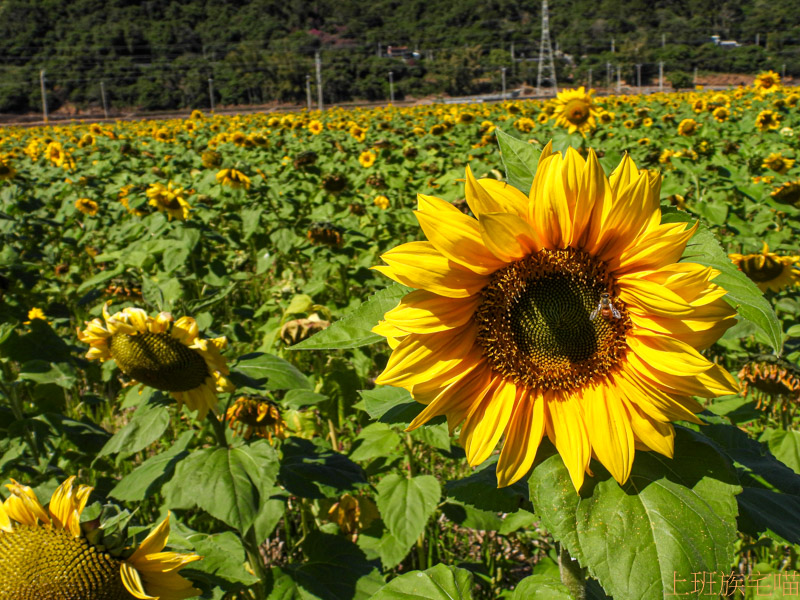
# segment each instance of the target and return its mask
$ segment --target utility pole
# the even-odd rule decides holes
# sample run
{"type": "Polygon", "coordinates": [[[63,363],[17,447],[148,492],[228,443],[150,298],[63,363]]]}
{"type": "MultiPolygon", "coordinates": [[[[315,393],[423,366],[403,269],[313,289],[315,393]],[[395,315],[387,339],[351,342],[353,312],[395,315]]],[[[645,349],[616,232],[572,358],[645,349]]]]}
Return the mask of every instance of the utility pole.
{"type": "Polygon", "coordinates": [[[617,82],[616,89],[617,93],[621,93],[621,69],[620,65],[617,65],[616,69],[617,77],[617,82]]]}
{"type": "Polygon", "coordinates": [[[784,79],[785,79],[786,75],[786,65],[784,62],[782,65],[781,74],[781,78],[784,79]]]}
{"type": "Polygon", "coordinates": [[[40,84],[42,101],[43,117],[45,123],[49,122],[49,116],[47,103],[46,92],[46,88],[45,69],[40,69],[40,84]]]}
{"type": "Polygon", "coordinates": [[[612,67],[609,61],[606,64],[606,89],[610,88],[611,82],[611,77],[612,67]]]}
{"type": "Polygon", "coordinates": [[[315,51],[315,56],[316,78],[318,97],[318,109],[321,113],[323,110],[323,94],[321,72],[321,60],[319,51],[315,51]]]}
{"type": "Polygon", "coordinates": [[[662,33],[661,38],[661,46],[662,48],[665,47],[666,37],[664,33],[662,33]]]}
{"type": "Polygon", "coordinates": [[[306,74],[306,89],[307,103],[307,107],[308,111],[311,111],[312,100],[311,89],[311,82],[310,84],[311,76],[306,74]]]}
{"type": "Polygon", "coordinates": [[[513,41],[512,40],[510,47],[510,52],[512,64],[515,60],[515,45],[513,41]]]}
{"type": "Polygon", "coordinates": [[[593,77],[592,79],[593,71],[591,67],[590,67],[588,71],[588,88],[591,89],[592,87],[592,83],[593,77]]]}
{"type": "Polygon", "coordinates": [[[502,99],[505,100],[506,98],[506,67],[502,67],[501,69],[502,89],[502,99]]]}
{"type": "Polygon", "coordinates": [[[102,104],[105,118],[108,119],[108,111],[106,94],[105,90],[104,81],[101,80],[100,84],[101,96],[102,104]]]}
{"type": "Polygon", "coordinates": [[[663,61],[659,61],[659,92],[663,91],[663,68],[664,64],[663,61]]]}
{"type": "Polygon", "coordinates": [[[635,66],[636,66],[637,78],[637,87],[641,88],[641,67],[642,65],[637,63],[635,66]]]}
{"type": "Polygon", "coordinates": [[[542,0],[542,30],[538,68],[537,79],[537,95],[541,95],[541,86],[543,81],[548,81],[551,83],[554,95],[558,93],[552,46],[550,40],[548,0],[542,0]]]}
{"type": "Polygon", "coordinates": [[[755,44],[756,46],[760,45],[760,33],[756,33],[755,44]]]}
{"type": "Polygon", "coordinates": [[[611,52],[614,53],[615,51],[615,38],[612,38],[611,45],[611,52]]]}
{"type": "Polygon", "coordinates": [[[213,78],[209,77],[208,80],[209,93],[210,105],[210,110],[213,114],[215,111],[215,107],[213,87],[213,78]]]}
{"type": "Polygon", "coordinates": [[[693,84],[697,85],[697,67],[695,67],[693,73],[693,84]]]}
{"type": "Polygon", "coordinates": [[[394,104],[395,98],[394,87],[393,76],[393,72],[389,70],[388,75],[389,80],[390,96],[390,102],[394,104]]]}

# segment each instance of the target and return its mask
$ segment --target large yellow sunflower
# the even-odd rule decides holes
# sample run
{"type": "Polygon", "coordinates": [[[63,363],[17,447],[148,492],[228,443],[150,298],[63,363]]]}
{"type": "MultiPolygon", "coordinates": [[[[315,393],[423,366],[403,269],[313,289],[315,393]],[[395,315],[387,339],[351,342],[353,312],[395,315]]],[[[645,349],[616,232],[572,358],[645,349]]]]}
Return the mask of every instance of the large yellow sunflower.
{"type": "Polygon", "coordinates": [[[771,93],[779,89],[781,80],[780,75],[771,70],[769,71],[763,72],[758,75],[753,82],[753,85],[756,90],[762,93],[771,93]]]}
{"type": "Polygon", "coordinates": [[[123,547],[112,548],[98,535],[102,530],[81,525],[80,517],[93,488],[83,485],[73,490],[74,476],[64,481],[53,494],[47,509],[43,507],[32,489],[13,480],[7,487],[12,494],[0,507],[0,597],[12,600],[181,600],[193,597],[201,592],[177,572],[186,565],[201,558],[197,555],[163,551],[169,535],[169,516],[154,529],[136,549],[123,547]]]}
{"type": "Polygon", "coordinates": [[[193,318],[184,316],[173,322],[172,314],[163,312],[153,319],[142,309],[129,307],[111,316],[108,311],[109,302],[103,306],[103,319],[96,318],[86,324],[86,329],[78,332],[79,339],[90,345],[86,358],[103,361],[113,358],[123,373],[139,382],[157,389],[169,392],[179,405],[186,404],[190,410],[197,410],[200,420],[217,405],[216,391],[230,391],[234,388],[225,376],[229,373],[225,359],[219,352],[227,343],[226,338],[200,339],[197,323],[193,318]]]}
{"type": "Polygon", "coordinates": [[[544,434],[555,444],[568,469],[576,490],[581,487],[591,457],[596,457],[621,484],[629,477],[636,447],[673,455],[673,420],[698,421],[694,414],[703,409],[691,396],[711,397],[731,393],[737,387],[730,374],[697,352],[713,344],[734,321],[734,310],[722,299],[726,292],[710,281],[719,273],[712,268],[678,261],[694,230],[683,223],[662,224],[659,206],[660,174],[638,169],[628,155],[607,179],[593,150],[585,160],[573,149],[553,154],[549,143],[541,155],[530,196],[496,180],[476,180],[467,168],[465,197],[475,219],[442,200],[420,194],[417,217],[428,241],[406,243],[382,255],[387,265],[374,268],[400,283],[416,288],[373,330],[387,338],[393,351],[377,383],[407,388],[426,407],[410,426],[415,428],[438,415],[446,415],[451,428],[463,422],[460,438],[472,466],[487,460],[502,435],[506,436],[497,467],[499,486],[510,485],[528,472],[544,434]]]}
{"type": "Polygon", "coordinates": [[[776,292],[800,284],[800,255],[780,256],[769,251],[768,245],[764,241],[761,253],[747,254],[746,255],[735,253],[729,255],[730,260],[757,285],[762,292],[769,290],[776,292]]]}
{"type": "Polygon", "coordinates": [[[582,85],[579,89],[570,89],[559,92],[553,104],[555,110],[553,114],[557,125],[568,128],[569,134],[579,130],[583,135],[587,131],[595,128],[595,117],[601,110],[594,104],[592,96],[595,90],[586,91],[582,85]]]}
{"type": "Polygon", "coordinates": [[[146,192],[150,205],[154,206],[158,211],[167,213],[169,220],[173,218],[180,220],[187,220],[191,207],[185,198],[185,194],[184,189],[176,186],[170,181],[167,186],[159,182],[154,183],[150,185],[146,192]]]}

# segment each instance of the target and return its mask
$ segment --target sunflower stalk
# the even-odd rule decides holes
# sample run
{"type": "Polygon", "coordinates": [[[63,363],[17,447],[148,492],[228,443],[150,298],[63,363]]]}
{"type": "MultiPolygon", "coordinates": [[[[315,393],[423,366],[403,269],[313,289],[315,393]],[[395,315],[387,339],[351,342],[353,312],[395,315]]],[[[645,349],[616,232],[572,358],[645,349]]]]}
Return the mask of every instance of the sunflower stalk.
{"type": "Polygon", "coordinates": [[[242,539],[243,544],[245,549],[249,564],[254,573],[260,581],[254,585],[255,598],[260,598],[264,597],[263,591],[264,583],[267,577],[267,572],[264,561],[261,555],[258,542],[256,540],[254,528],[251,527],[242,539]]]}
{"type": "Polygon", "coordinates": [[[211,423],[217,442],[221,448],[228,448],[228,443],[226,437],[224,424],[216,415],[212,410],[208,415],[208,418],[211,423]]]}
{"type": "Polygon", "coordinates": [[[567,588],[572,598],[576,600],[585,600],[586,596],[586,568],[581,568],[577,560],[572,558],[567,549],[562,545],[560,545],[559,554],[559,568],[561,581],[567,588]]]}

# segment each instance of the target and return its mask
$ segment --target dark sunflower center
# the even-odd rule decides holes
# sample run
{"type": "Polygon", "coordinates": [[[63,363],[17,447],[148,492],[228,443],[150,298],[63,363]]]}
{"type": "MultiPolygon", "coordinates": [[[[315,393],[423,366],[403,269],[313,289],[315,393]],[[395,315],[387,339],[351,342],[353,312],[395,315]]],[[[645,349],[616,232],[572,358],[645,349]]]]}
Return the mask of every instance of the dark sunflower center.
{"type": "Polygon", "coordinates": [[[568,249],[554,251],[544,250],[511,264],[493,275],[490,283],[482,292],[483,300],[474,314],[479,330],[478,339],[493,369],[517,383],[532,388],[574,390],[604,375],[620,362],[626,351],[625,334],[631,323],[623,305],[613,297],[613,282],[608,275],[604,264],[582,251],[568,249]]]}
{"type": "Polygon", "coordinates": [[[134,600],[133,596],[124,587],[120,574],[121,562],[108,554],[99,552],[83,538],[74,538],[68,531],[41,526],[33,527],[16,524],[12,532],[0,532],[0,598],[12,600],[134,600]]]}
{"type": "Polygon", "coordinates": [[[749,278],[758,283],[770,281],[774,280],[782,274],[784,267],[782,263],[768,256],[757,255],[749,258],[743,261],[741,266],[743,271],[749,278]]]}
{"type": "Polygon", "coordinates": [[[202,385],[209,374],[208,368],[202,356],[167,333],[155,333],[147,332],[134,335],[119,333],[112,335],[110,345],[111,353],[121,370],[127,375],[140,382],[157,389],[173,392],[187,391],[202,385]]]}

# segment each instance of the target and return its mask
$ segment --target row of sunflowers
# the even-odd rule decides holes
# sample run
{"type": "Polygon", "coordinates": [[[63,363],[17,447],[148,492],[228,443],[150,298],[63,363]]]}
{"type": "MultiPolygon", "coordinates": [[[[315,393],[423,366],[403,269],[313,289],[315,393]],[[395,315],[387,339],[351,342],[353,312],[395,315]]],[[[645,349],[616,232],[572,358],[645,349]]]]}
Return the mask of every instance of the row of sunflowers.
{"type": "Polygon", "coordinates": [[[800,438],[794,421],[800,396],[800,248],[800,92],[767,71],[750,88],[600,97],[581,87],[551,100],[219,116],[195,111],[186,119],[0,128],[0,476],[0,598],[147,599],[380,598],[530,598],[542,593],[644,598],[689,592],[693,573],[725,574],[719,585],[747,585],[757,570],[778,590],[798,568],[800,526],[784,516],[800,505],[800,438]],[[653,557],[634,573],[604,559],[612,545],[616,553],[653,557]]]}

